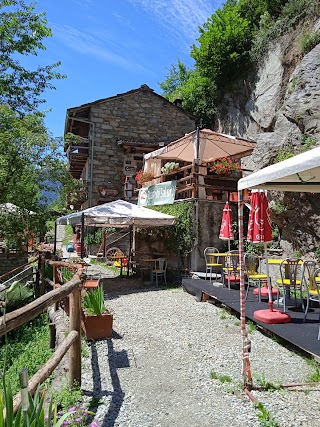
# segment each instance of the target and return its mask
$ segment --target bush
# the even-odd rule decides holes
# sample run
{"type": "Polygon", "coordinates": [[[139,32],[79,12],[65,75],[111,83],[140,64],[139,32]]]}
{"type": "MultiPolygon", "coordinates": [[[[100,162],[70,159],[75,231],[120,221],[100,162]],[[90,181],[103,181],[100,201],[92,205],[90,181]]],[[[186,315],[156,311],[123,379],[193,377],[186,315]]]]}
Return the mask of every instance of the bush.
{"type": "Polygon", "coordinates": [[[313,31],[313,32],[306,34],[303,35],[300,41],[300,48],[303,53],[306,54],[313,49],[316,45],[320,43],[320,31],[313,31]]]}

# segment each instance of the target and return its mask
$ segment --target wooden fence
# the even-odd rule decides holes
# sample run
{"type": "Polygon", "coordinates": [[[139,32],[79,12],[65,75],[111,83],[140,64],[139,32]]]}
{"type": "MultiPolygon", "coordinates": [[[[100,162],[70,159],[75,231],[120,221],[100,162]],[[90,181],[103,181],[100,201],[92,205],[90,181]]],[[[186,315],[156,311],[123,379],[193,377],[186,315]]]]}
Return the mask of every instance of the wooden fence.
{"type": "MultiPolygon", "coordinates": [[[[40,288],[43,294],[38,298],[25,306],[0,317],[0,337],[11,331],[16,329],[33,319],[53,305],[56,307],[57,303],[69,295],[69,331],[68,335],[44,366],[41,367],[34,376],[30,379],[28,387],[30,393],[34,394],[38,386],[48,378],[58,365],[69,349],[69,375],[70,387],[74,384],[75,380],[81,387],[81,295],[83,264],[79,264],[57,261],[46,260],[41,256],[40,269],[40,277],[41,279],[40,288]],[[63,266],[75,272],[75,274],[71,280],[65,284],[61,285],[61,275],[58,270],[63,266]],[[44,270],[45,261],[53,266],[53,281],[45,277],[44,270]],[[50,284],[54,289],[45,294],[45,283],[50,284]]],[[[21,403],[20,394],[14,397],[14,411],[17,411],[21,403]]]]}

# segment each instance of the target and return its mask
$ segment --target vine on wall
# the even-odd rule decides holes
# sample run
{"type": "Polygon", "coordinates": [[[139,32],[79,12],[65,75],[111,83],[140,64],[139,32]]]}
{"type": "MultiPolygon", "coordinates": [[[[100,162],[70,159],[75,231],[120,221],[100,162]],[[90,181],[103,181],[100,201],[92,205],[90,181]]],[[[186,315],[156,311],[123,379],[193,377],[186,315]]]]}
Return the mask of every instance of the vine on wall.
{"type": "Polygon", "coordinates": [[[190,252],[194,245],[195,237],[193,230],[193,203],[188,202],[186,203],[176,203],[168,205],[154,206],[148,206],[148,208],[176,217],[176,224],[173,226],[167,226],[155,228],[151,232],[153,237],[163,240],[165,243],[165,247],[170,251],[175,251],[179,250],[183,253],[190,252]]]}

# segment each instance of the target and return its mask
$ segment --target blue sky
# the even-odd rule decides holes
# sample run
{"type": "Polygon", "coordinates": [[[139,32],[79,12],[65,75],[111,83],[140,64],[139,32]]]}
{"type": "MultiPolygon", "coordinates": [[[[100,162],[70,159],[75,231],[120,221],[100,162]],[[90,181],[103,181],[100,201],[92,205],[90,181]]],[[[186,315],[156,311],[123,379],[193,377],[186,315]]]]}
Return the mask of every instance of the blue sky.
{"type": "Polygon", "coordinates": [[[41,109],[51,109],[46,118],[46,125],[53,136],[63,136],[66,109],[131,90],[146,84],[161,95],[161,90],[158,84],[164,80],[172,64],[177,63],[178,59],[191,67],[190,47],[199,35],[198,26],[203,24],[213,12],[225,2],[220,0],[62,0],[38,0],[36,10],[46,12],[49,26],[53,32],[53,37],[45,40],[46,51],[41,51],[37,57],[29,59],[31,63],[39,65],[49,64],[59,61],[63,62],[58,71],[67,75],[67,79],[55,82],[56,90],[47,91],[44,96],[47,102],[41,109]]]}

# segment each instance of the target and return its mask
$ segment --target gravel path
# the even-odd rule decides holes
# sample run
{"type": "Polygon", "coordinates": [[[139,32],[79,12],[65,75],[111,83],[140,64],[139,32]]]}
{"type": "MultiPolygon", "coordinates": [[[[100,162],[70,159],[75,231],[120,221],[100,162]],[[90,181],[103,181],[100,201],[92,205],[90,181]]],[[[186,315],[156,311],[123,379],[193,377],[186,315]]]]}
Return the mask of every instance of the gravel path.
{"type": "MultiPolygon", "coordinates": [[[[114,311],[114,337],[110,339],[89,343],[88,347],[89,359],[84,359],[82,387],[89,402],[93,398],[98,402],[95,419],[100,427],[118,426],[123,427],[194,427],[224,426],[233,427],[242,426],[255,427],[261,425],[253,405],[241,390],[241,341],[239,320],[224,310],[209,303],[196,303],[194,298],[180,289],[135,289],[133,293],[128,291],[121,292],[121,285],[116,292],[107,293],[108,304],[114,311]],[[227,384],[209,376],[213,370],[219,376],[228,375],[233,381],[227,384]]],[[[303,358],[256,331],[249,334],[252,343],[251,364],[253,374],[276,384],[294,384],[305,382],[312,369],[303,358]]],[[[320,384],[282,391],[268,392],[253,391],[256,397],[271,413],[279,424],[264,424],[272,427],[279,425],[283,427],[318,426],[320,417],[320,384]]],[[[113,290],[117,285],[117,279],[114,279],[113,290]]]]}

